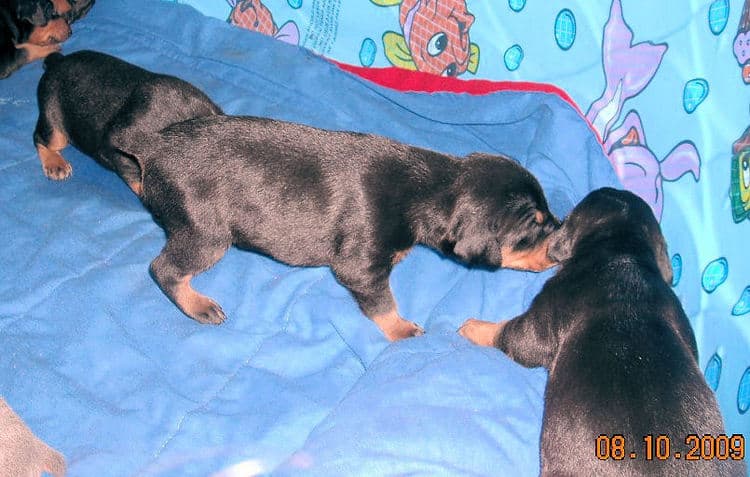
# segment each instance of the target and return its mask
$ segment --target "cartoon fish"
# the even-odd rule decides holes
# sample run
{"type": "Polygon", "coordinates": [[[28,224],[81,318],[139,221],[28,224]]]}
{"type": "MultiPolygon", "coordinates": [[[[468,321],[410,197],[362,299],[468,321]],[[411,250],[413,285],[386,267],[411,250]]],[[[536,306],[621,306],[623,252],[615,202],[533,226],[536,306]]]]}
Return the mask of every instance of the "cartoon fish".
{"type": "Polygon", "coordinates": [[[591,104],[586,117],[604,141],[604,149],[623,186],[637,194],[650,205],[656,217],[660,220],[663,210],[663,181],[676,181],[689,172],[698,181],[700,176],[700,155],[691,141],[682,141],[660,162],[647,144],[640,117],[636,111],[630,111],[618,127],[614,128],[621,115],[625,102],[640,93],[650,82],[656,73],[668,48],[667,44],[656,44],[649,42],[633,43],[633,33],[623,18],[620,0],[613,0],[608,21],[605,25],[602,48],[602,59],[606,81],[604,91],[601,96],[591,104]]]}
{"type": "Polygon", "coordinates": [[[745,84],[750,84],[750,0],[745,0],[738,28],[737,34],[735,37],[733,47],[734,56],[742,69],[742,78],[745,84]]]}
{"type": "Polygon", "coordinates": [[[239,27],[265,34],[273,37],[279,40],[295,45],[299,44],[299,31],[297,25],[292,21],[285,23],[281,28],[277,28],[270,10],[259,0],[227,0],[232,8],[228,22],[239,27]]]}
{"type": "Polygon", "coordinates": [[[383,35],[384,50],[387,58],[393,65],[403,68],[447,76],[456,76],[468,71],[475,74],[479,64],[479,46],[470,42],[469,31],[475,18],[467,9],[465,0],[370,0],[380,6],[395,6],[400,4],[399,20],[403,34],[389,31],[383,35]]]}
{"type": "Polygon", "coordinates": [[[661,63],[663,56],[669,47],[665,44],[656,44],[649,42],[643,42],[633,45],[633,33],[623,18],[620,0],[614,0],[611,6],[610,15],[604,29],[602,49],[602,58],[606,80],[605,89],[601,97],[592,103],[586,116],[601,137],[605,138],[609,130],[620,114],[626,100],[637,95],[650,83],[661,63]]]}
{"type": "Polygon", "coordinates": [[[748,127],[741,136],[733,145],[733,156],[731,165],[730,194],[733,220],[738,223],[750,216],[750,127],[748,127]]]}
{"type": "Polygon", "coordinates": [[[664,202],[663,191],[663,181],[675,181],[690,172],[696,181],[700,178],[700,157],[693,143],[689,141],[681,142],[671,150],[663,160],[659,161],[647,144],[640,117],[636,111],[630,111],[626,116],[621,126],[610,132],[605,142],[604,147],[613,166],[624,187],[638,195],[650,205],[657,220],[661,220],[664,202]]]}

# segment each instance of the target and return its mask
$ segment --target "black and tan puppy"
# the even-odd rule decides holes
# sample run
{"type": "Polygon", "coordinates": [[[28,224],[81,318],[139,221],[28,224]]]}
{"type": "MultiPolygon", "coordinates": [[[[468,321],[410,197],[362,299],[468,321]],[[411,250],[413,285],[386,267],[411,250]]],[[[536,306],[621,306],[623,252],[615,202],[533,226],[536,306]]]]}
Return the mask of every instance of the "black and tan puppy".
{"type": "Polygon", "coordinates": [[[364,314],[373,320],[390,341],[423,333],[417,325],[400,317],[388,282],[393,265],[415,244],[425,244],[470,264],[538,270],[549,267],[545,239],[559,225],[549,211],[540,185],[530,173],[508,158],[477,154],[461,159],[401,144],[375,135],[328,131],[264,118],[215,116],[178,123],[144,139],[133,135],[116,144],[129,155],[136,157],[143,173],[143,201],[167,231],[167,245],[150,266],[155,280],[185,314],[203,323],[221,323],[226,317],[217,303],[191,289],[191,278],[216,263],[232,244],[264,253],[294,266],[330,266],[340,283],[352,292],[364,314]]]}
{"type": "Polygon", "coordinates": [[[24,65],[33,61],[43,58],[60,49],[59,44],[64,41],[71,35],[68,16],[73,10],[70,3],[66,0],[0,0],[0,78],[5,78],[24,65]]]}
{"type": "Polygon", "coordinates": [[[606,188],[591,192],[570,214],[549,241],[549,257],[561,264],[555,276],[548,280],[525,314],[499,324],[469,319],[459,332],[477,344],[496,346],[525,367],[545,367],[549,370],[541,442],[541,467],[543,476],[745,476],[744,463],[726,455],[730,446],[724,441],[724,458],[703,459],[699,439],[708,434],[717,440],[725,431],[714,394],[699,370],[695,338],[688,320],[670,285],[672,273],[665,242],[653,213],[645,202],[630,192],[606,188]]]}
{"type": "Polygon", "coordinates": [[[81,51],[65,56],[55,53],[45,59],[45,71],[38,85],[39,116],[34,135],[34,139],[45,175],[51,179],[60,180],[69,177],[73,169],[60,152],[69,142],[104,166],[118,173],[136,194],[141,194],[141,170],[136,162],[111,146],[112,138],[119,135],[158,131],[170,124],[191,118],[218,114],[222,111],[201,91],[189,83],[172,76],[154,73],[106,54],[90,51],[81,51]]]}

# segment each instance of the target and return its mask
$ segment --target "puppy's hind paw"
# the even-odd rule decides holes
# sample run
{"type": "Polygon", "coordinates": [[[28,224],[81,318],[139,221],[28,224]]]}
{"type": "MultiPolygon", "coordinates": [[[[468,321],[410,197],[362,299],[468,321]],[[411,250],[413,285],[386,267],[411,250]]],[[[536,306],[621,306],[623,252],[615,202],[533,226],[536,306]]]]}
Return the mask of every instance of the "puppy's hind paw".
{"type": "Polygon", "coordinates": [[[197,321],[204,324],[221,324],[226,320],[226,316],[221,307],[212,300],[204,297],[201,297],[200,303],[195,303],[192,308],[193,313],[191,313],[191,317],[197,321]]]}

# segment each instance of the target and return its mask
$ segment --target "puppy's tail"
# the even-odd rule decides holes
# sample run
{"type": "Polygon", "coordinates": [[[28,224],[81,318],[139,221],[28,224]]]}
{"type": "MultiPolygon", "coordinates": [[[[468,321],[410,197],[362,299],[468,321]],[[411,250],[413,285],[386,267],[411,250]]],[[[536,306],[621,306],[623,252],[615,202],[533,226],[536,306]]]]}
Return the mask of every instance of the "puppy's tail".
{"type": "Polygon", "coordinates": [[[158,133],[144,132],[138,130],[116,129],[108,134],[109,143],[116,149],[122,153],[132,157],[140,164],[143,159],[149,156],[153,148],[151,145],[158,133]]]}
{"type": "Polygon", "coordinates": [[[59,62],[64,59],[64,55],[58,52],[53,52],[46,57],[43,64],[43,67],[45,71],[59,62]]]}
{"type": "Polygon", "coordinates": [[[142,183],[144,179],[145,170],[150,157],[154,154],[154,144],[158,144],[157,139],[157,133],[147,133],[136,130],[130,130],[126,129],[116,129],[110,132],[108,138],[109,144],[120,153],[126,157],[131,161],[129,165],[123,164],[126,169],[130,170],[131,179],[136,179],[142,183]]]}

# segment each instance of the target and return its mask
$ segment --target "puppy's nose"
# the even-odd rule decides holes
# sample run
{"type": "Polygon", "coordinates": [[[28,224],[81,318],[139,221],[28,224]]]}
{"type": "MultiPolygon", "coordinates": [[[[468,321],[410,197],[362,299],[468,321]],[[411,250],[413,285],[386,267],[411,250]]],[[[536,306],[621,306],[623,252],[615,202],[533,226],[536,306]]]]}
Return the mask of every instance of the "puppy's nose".
{"type": "Polygon", "coordinates": [[[527,263],[528,268],[530,271],[539,272],[546,270],[555,266],[557,263],[550,259],[547,254],[547,246],[541,246],[539,252],[534,254],[527,263]]]}

